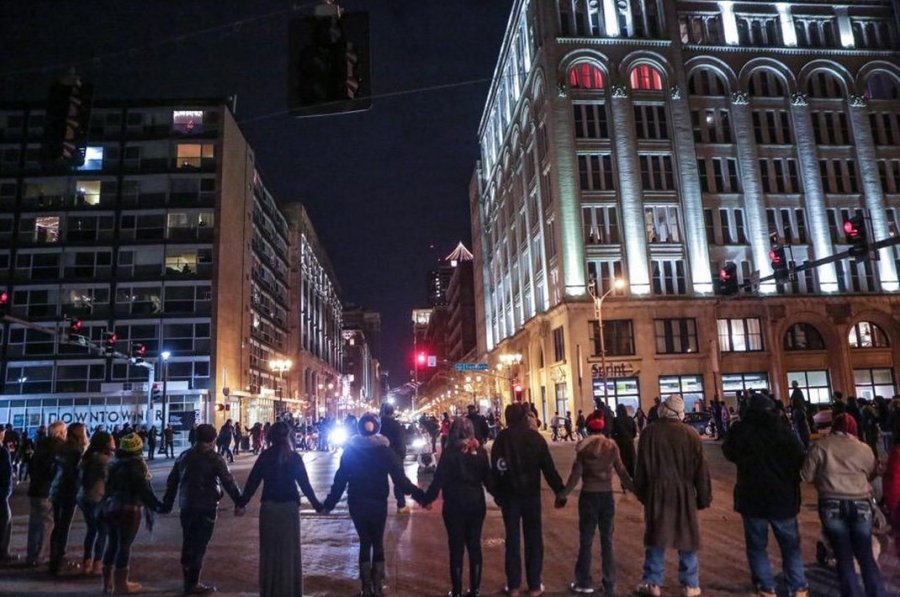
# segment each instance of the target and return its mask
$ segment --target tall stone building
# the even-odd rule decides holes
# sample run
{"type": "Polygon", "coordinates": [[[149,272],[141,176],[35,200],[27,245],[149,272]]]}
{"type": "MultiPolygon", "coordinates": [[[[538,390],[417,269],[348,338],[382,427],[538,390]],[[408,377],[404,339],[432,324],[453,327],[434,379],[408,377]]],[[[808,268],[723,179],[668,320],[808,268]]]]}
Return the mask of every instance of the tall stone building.
{"type": "Polygon", "coordinates": [[[254,155],[226,103],[214,100],[96,102],[91,113],[84,165],[76,169],[47,167],[39,159],[46,119],[43,105],[8,105],[0,107],[0,287],[11,295],[10,315],[20,321],[0,324],[0,420],[31,429],[56,419],[110,427],[127,421],[143,423],[148,420],[158,425],[164,423],[161,392],[164,387],[168,422],[183,430],[194,420],[218,423],[229,417],[246,424],[269,420],[286,411],[302,415],[308,406],[300,379],[307,353],[313,354],[327,377],[340,379],[340,299],[333,273],[324,267],[321,247],[311,250],[296,238],[314,238],[308,219],[291,223],[263,182],[254,155]],[[108,342],[113,356],[67,342],[58,334],[74,321],[83,321],[79,333],[97,344],[108,342]],[[156,384],[148,386],[148,371],[123,358],[143,346],[145,364],[154,364],[156,384]]]}
{"type": "Polygon", "coordinates": [[[647,409],[654,396],[682,392],[689,404],[721,395],[731,401],[738,390],[767,387],[784,399],[794,380],[815,403],[828,399],[833,388],[862,397],[894,395],[899,348],[897,254],[891,246],[860,260],[828,258],[847,249],[842,222],[863,213],[873,242],[893,235],[900,199],[900,80],[896,2],[875,0],[838,4],[640,0],[517,0],[514,4],[478,133],[482,152],[471,187],[478,321],[484,323],[479,350],[495,364],[503,354],[522,354],[521,364],[508,366],[510,384],[520,383],[546,419],[551,412],[591,408],[595,400],[647,409]],[[768,255],[773,242],[784,245],[791,267],[826,260],[775,284],[768,255]],[[752,291],[724,298],[716,293],[719,270],[730,263],[752,291]]]}

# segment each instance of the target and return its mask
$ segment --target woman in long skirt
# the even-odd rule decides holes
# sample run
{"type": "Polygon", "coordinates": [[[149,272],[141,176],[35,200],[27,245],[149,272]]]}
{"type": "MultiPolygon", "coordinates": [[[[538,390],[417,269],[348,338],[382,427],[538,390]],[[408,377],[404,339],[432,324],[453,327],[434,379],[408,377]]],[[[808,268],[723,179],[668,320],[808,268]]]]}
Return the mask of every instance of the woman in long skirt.
{"type": "Polygon", "coordinates": [[[299,493],[298,486],[317,512],[323,510],[312,488],[301,456],[293,451],[289,439],[289,429],[285,423],[279,422],[271,427],[267,437],[272,445],[259,456],[251,471],[239,506],[244,507],[263,482],[259,520],[260,549],[259,588],[261,597],[302,597],[302,567],[300,543],[299,493]]]}

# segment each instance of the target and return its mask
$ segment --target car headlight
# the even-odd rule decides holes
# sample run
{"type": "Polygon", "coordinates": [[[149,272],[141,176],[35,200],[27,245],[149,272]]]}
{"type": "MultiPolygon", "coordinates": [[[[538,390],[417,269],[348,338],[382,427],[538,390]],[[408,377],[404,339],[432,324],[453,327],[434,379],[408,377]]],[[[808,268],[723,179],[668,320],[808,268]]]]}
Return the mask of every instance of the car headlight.
{"type": "Polygon", "coordinates": [[[337,446],[341,446],[346,442],[347,438],[347,432],[342,426],[331,431],[328,437],[330,443],[337,446]]]}
{"type": "Polygon", "coordinates": [[[412,447],[416,449],[424,448],[427,442],[423,439],[425,438],[417,437],[412,442],[412,447]]]}

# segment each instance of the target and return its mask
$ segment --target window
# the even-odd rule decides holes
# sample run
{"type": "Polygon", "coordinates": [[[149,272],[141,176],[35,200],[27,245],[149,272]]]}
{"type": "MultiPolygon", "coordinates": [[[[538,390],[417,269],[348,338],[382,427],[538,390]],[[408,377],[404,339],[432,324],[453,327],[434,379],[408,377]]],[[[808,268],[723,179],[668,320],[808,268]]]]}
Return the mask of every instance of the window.
{"type": "Polygon", "coordinates": [[[123,315],[128,314],[143,315],[158,314],[162,312],[161,289],[159,285],[151,286],[118,286],[116,290],[116,312],[123,315]]]}
{"type": "Polygon", "coordinates": [[[700,110],[692,110],[691,113],[695,143],[732,143],[732,138],[730,126],[730,112],[726,109],[704,109],[700,110]]]}
{"type": "Polygon", "coordinates": [[[897,79],[893,76],[884,72],[876,72],[867,79],[865,96],[871,100],[895,100],[900,99],[900,84],[897,79]]]}
{"type": "Polygon", "coordinates": [[[737,28],[739,44],[745,46],[757,46],[768,47],[781,45],[780,36],[780,28],[775,17],[741,17],[737,19],[737,28]]]}
{"type": "Polygon", "coordinates": [[[656,341],[656,354],[671,354],[694,353],[698,352],[698,344],[696,324],[695,319],[658,319],[654,321],[656,341]]]}
{"type": "Polygon", "coordinates": [[[38,243],[57,243],[60,238],[60,216],[40,216],[33,219],[34,227],[34,234],[32,241],[38,243]]]}
{"type": "Polygon", "coordinates": [[[583,207],[582,210],[584,235],[585,243],[590,244],[620,244],[620,239],[617,221],[617,208],[614,204],[610,206],[605,206],[583,207]]]}
{"type": "Polygon", "coordinates": [[[590,284],[600,283],[596,290],[601,296],[611,290],[613,296],[624,296],[626,292],[625,288],[619,289],[615,289],[615,280],[622,278],[622,263],[620,259],[616,258],[611,258],[607,259],[590,259],[587,264],[590,284]]]}
{"type": "Polygon", "coordinates": [[[644,207],[645,228],[647,235],[647,242],[653,244],[678,244],[682,242],[680,231],[679,220],[678,207],[673,205],[644,207]]]}
{"type": "Polygon", "coordinates": [[[839,78],[827,71],[819,70],[812,74],[809,78],[807,84],[807,91],[809,98],[843,98],[843,86],[839,78]]]}
{"type": "Polygon", "coordinates": [[[820,159],[819,164],[821,180],[826,193],[837,194],[854,194],[859,193],[859,188],[856,164],[855,160],[841,159],[820,159]]]}
{"type": "Polygon", "coordinates": [[[609,139],[608,121],[605,104],[597,103],[593,104],[574,104],[573,107],[575,127],[575,135],[577,139],[609,139]]]}
{"type": "Polygon", "coordinates": [[[811,114],[813,130],[816,143],[820,145],[852,145],[852,138],[850,135],[848,119],[844,111],[829,111],[813,110],[811,114]]]}
{"type": "Polygon", "coordinates": [[[739,352],[762,351],[763,346],[760,322],[759,318],[747,318],[743,319],[719,319],[717,323],[720,349],[723,352],[739,352]]]}
{"type": "Polygon", "coordinates": [[[789,118],[787,110],[777,109],[754,109],[751,113],[751,117],[754,130],[754,134],[757,144],[766,145],[791,145],[793,141],[789,118]]]}
{"type": "Polygon", "coordinates": [[[641,173],[644,190],[667,191],[675,190],[674,183],[672,160],[671,155],[655,155],[641,154],[639,158],[641,169],[641,173]]]}
{"type": "Polygon", "coordinates": [[[583,191],[610,191],[615,189],[612,167],[612,160],[610,154],[597,154],[593,155],[578,155],[580,189],[583,191]]]}
{"type": "Polygon", "coordinates": [[[575,64],[569,71],[569,84],[572,89],[585,89],[598,90],[604,88],[604,80],[602,70],[596,65],[586,62],[575,64]]]}
{"type": "Polygon", "coordinates": [[[760,171],[763,189],[765,193],[773,194],[792,193],[798,193],[802,192],[796,159],[791,158],[768,158],[759,160],[760,171]]]}
{"type": "Polygon", "coordinates": [[[759,372],[757,373],[722,374],[722,383],[723,391],[727,394],[733,394],[739,392],[745,392],[749,390],[761,390],[768,389],[768,377],[766,372],[759,372]]]}
{"type": "Polygon", "coordinates": [[[214,159],[214,144],[185,143],[179,143],[177,147],[176,160],[176,167],[180,169],[184,168],[191,169],[198,169],[208,164],[210,160],[214,159]]]}
{"type": "MultiPolygon", "coordinates": [[[[603,320],[603,343],[605,347],[607,356],[627,356],[635,354],[632,320],[603,320]]],[[[597,320],[589,321],[590,329],[590,338],[594,356],[601,356],[602,352],[601,347],[600,329],[597,320]]]]}
{"type": "Polygon", "coordinates": [[[56,367],[56,392],[99,392],[101,388],[101,384],[105,379],[105,365],[101,363],[89,365],[85,364],[61,364],[56,367]]]}
{"type": "Polygon", "coordinates": [[[184,110],[177,110],[173,112],[173,132],[179,133],[185,135],[198,134],[203,132],[203,117],[204,115],[202,111],[184,110]]]}
{"type": "Polygon", "coordinates": [[[855,324],[851,329],[849,335],[849,344],[851,348],[886,348],[890,346],[888,338],[881,328],[873,322],[862,321],[855,324]]]}
{"type": "Polygon", "coordinates": [[[673,394],[681,394],[687,411],[694,410],[697,402],[705,404],[703,383],[701,375],[675,375],[671,376],[659,376],[659,394],[664,397],[673,394]]]}
{"type": "Polygon", "coordinates": [[[561,325],[553,330],[554,360],[554,362],[558,362],[566,360],[565,359],[564,329],[561,325]]]}
{"type": "Polygon", "coordinates": [[[657,91],[662,90],[662,78],[660,72],[654,66],[646,65],[640,65],[632,69],[630,77],[630,85],[632,90],[647,91],[657,91]]]}
{"type": "Polygon", "coordinates": [[[684,261],[681,259],[653,259],[651,263],[653,292],[657,295],[683,295],[687,293],[687,288],[684,261]]]}
{"type": "Polygon", "coordinates": [[[636,133],[637,139],[648,139],[655,140],[668,139],[669,135],[667,122],[666,109],[664,105],[633,105],[636,133]]]}
{"type": "Polygon", "coordinates": [[[705,68],[692,70],[688,84],[689,93],[693,96],[725,97],[729,89],[725,80],[718,72],[705,68]]]}
{"type": "Polygon", "coordinates": [[[791,371],[787,372],[788,387],[792,387],[794,382],[796,381],[806,400],[813,404],[826,404],[831,402],[831,387],[829,382],[827,370],[812,370],[808,371],[791,371]]]}
{"type": "Polygon", "coordinates": [[[873,139],[876,146],[894,146],[900,144],[900,114],[893,112],[871,112],[869,116],[873,139]]]}
{"type": "Polygon", "coordinates": [[[748,90],[751,96],[756,97],[773,97],[784,98],[786,95],[783,79],[773,71],[760,69],[751,74],[748,90]]]}
{"type": "Polygon", "coordinates": [[[900,193],[900,160],[878,160],[878,167],[880,180],[883,192],[887,194],[896,194],[900,193]]]}
{"type": "Polygon", "coordinates": [[[737,193],[741,191],[738,174],[737,160],[733,158],[698,158],[697,160],[701,191],[711,193],[737,193]]]}
{"type": "Polygon", "coordinates": [[[78,166],[77,170],[84,171],[102,170],[103,166],[104,148],[101,146],[88,146],[85,150],[85,160],[82,166],[78,166]]]}
{"type": "Polygon", "coordinates": [[[825,350],[824,340],[818,330],[810,324],[801,322],[794,324],[785,332],[783,344],[785,351],[825,350]]]}
{"type": "Polygon", "coordinates": [[[679,17],[679,30],[682,43],[687,44],[705,44],[718,45],[722,43],[720,32],[721,26],[721,18],[717,15],[707,15],[681,14],[679,17]]]}
{"type": "Polygon", "coordinates": [[[620,404],[624,405],[630,412],[636,412],[640,405],[639,377],[624,377],[616,370],[616,366],[608,365],[607,369],[612,371],[605,384],[599,364],[595,364],[591,367],[598,372],[592,375],[592,389],[595,403],[604,403],[614,409],[620,404]]]}
{"type": "Polygon", "coordinates": [[[893,370],[889,368],[880,368],[876,369],[853,369],[854,377],[855,395],[859,398],[864,398],[871,401],[876,396],[890,397],[896,395],[893,370]]]}

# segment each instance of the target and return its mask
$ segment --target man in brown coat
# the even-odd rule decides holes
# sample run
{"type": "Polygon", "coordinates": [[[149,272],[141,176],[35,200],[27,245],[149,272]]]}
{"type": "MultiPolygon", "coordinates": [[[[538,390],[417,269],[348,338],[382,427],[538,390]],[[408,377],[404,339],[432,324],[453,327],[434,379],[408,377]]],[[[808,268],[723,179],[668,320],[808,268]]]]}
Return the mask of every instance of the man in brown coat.
{"type": "Polygon", "coordinates": [[[664,573],[664,558],[667,547],[677,549],[679,554],[679,579],[684,597],[700,596],[698,551],[700,546],[700,537],[696,511],[710,506],[712,498],[709,472],[700,437],[694,429],[683,423],[684,403],[681,395],[671,395],[658,406],[659,418],[645,429],[639,440],[635,477],[636,495],[645,508],[645,558],[642,583],[637,590],[639,595],[660,596],[664,573]]]}

